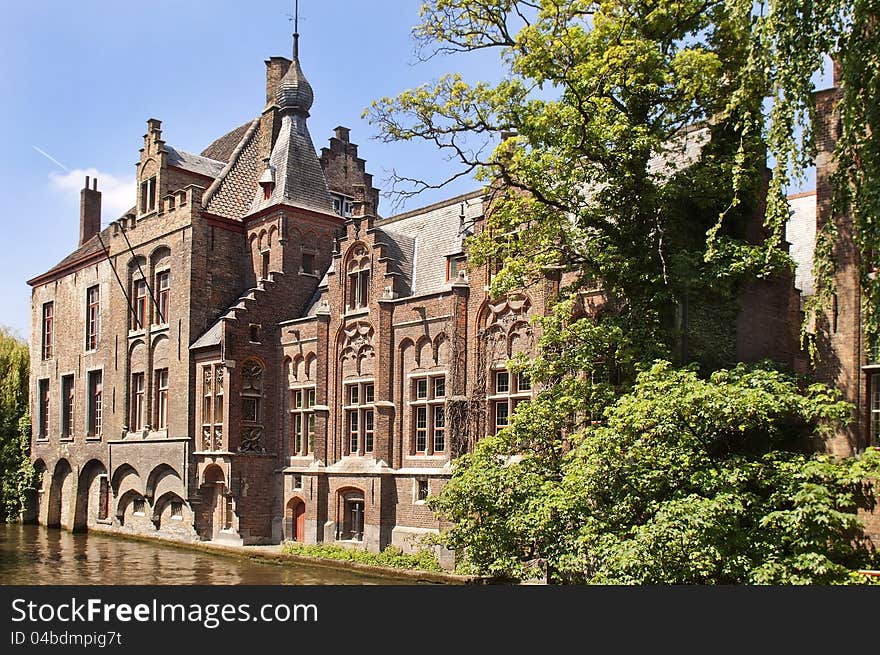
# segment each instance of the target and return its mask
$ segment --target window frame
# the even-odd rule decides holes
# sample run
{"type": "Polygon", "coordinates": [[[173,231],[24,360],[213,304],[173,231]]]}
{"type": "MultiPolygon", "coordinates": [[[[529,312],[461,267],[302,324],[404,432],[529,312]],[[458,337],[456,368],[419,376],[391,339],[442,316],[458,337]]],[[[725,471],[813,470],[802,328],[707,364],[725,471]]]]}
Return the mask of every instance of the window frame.
{"type": "Polygon", "coordinates": [[[103,423],[103,369],[88,370],[87,379],[87,435],[91,437],[99,437],[102,435],[103,423]]]}
{"type": "Polygon", "coordinates": [[[352,456],[371,456],[375,451],[375,381],[371,379],[360,379],[344,382],[344,388],[343,397],[346,403],[343,407],[345,442],[343,450],[345,455],[352,456]]]}
{"type": "Polygon", "coordinates": [[[41,341],[41,359],[44,361],[52,359],[54,350],[54,300],[43,303],[42,308],[41,341]]]}
{"type": "Polygon", "coordinates": [[[61,426],[61,438],[73,440],[75,431],[74,426],[75,418],[74,414],[75,402],[75,378],[74,374],[61,375],[61,410],[60,414],[61,426]]]}
{"type": "Polygon", "coordinates": [[[131,373],[131,387],[130,385],[131,398],[129,432],[138,432],[144,430],[146,426],[145,408],[146,398],[146,376],[144,371],[140,371],[131,373]]]}
{"type": "Polygon", "coordinates": [[[409,375],[410,434],[409,447],[409,456],[445,456],[448,449],[448,441],[446,437],[446,385],[447,371],[435,371],[426,373],[409,375]]]}
{"type": "Polygon", "coordinates": [[[520,371],[511,371],[505,368],[494,368],[489,371],[491,393],[487,398],[490,421],[487,426],[487,433],[492,435],[509,426],[518,405],[531,399],[534,393],[531,381],[525,373],[520,371]],[[499,380],[506,380],[505,384],[499,385],[499,380]]]}
{"type": "Polygon", "coordinates": [[[156,295],[156,314],[154,318],[154,323],[158,325],[167,325],[169,322],[171,282],[170,268],[156,271],[155,275],[156,295]]]}
{"type": "Polygon", "coordinates": [[[155,369],[155,375],[154,373],[156,394],[155,407],[155,423],[154,428],[157,430],[168,430],[168,405],[169,383],[169,370],[166,366],[165,368],[155,369]]]}
{"type": "Polygon", "coordinates": [[[93,285],[86,289],[86,310],[85,325],[86,329],[85,340],[85,349],[87,352],[96,350],[100,342],[100,285],[93,285]]]}

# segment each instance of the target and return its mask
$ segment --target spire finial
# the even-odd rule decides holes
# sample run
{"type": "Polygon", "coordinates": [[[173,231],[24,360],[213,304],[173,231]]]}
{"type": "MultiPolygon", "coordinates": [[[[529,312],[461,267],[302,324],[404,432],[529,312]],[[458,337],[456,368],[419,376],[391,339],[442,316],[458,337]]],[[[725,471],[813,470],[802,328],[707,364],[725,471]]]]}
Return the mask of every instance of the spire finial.
{"type": "Polygon", "coordinates": [[[299,53],[298,42],[299,38],[298,25],[298,0],[295,0],[294,24],[293,43],[293,59],[298,60],[299,53]]]}

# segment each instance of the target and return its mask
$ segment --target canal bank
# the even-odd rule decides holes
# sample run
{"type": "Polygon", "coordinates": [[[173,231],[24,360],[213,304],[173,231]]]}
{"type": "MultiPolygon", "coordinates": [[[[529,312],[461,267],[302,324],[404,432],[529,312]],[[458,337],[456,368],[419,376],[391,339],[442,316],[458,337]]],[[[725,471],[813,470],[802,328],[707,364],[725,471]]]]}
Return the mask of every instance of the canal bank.
{"type": "Polygon", "coordinates": [[[329,559],[298,555],[282,552],[282,545],[243,546],[213,542],[184,542],[157,536],[121,534],[115,531],[90,528],[90,532],[137,542],[158,543],[169,547],[200,552],[206,552],[221,556],[248,559],[259,563],[286,566],[299,564],[334,570],[341,570],[409,581],[415,584],[425,584],[479,585],[492,584],[493,580],[485,577],[375,566],[352,561],[329,559]]]}
{"type": "Polygon", "coordinates": [[[341,566],[325,561],[315,562],[281,556],[269,547],[254,551],[234,548],[217,548],[151,539],[136,539],[98,532],[76,533],[34,525],[0,524],[0,585],[337,585],[410,585],[440,582],[437,578],[419,573],[415,575],[386,570],[376,571],[341,566]]]}

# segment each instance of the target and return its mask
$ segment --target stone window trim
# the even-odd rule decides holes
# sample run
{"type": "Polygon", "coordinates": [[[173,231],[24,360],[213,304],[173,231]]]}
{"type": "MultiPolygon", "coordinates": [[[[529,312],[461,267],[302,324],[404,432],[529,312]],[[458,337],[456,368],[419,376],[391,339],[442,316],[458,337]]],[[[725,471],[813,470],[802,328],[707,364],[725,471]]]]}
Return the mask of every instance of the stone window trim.
{"type": "Polygon", "coordinates": [[[487,401],[489,405],[489,417],[488,434],[495,434],[510,424],[510,419],[518,405],[522,402],[530,400],[532,396],[532,384],[527,375],[521,372],[512,372],[505,368],[494,368],[489,371],[489,379],[487,401]]]}
{"type": "Polygon", "coordinates": [[[49,441],[50,402],[50,381],[48,378],[38,379],[37,386],[37,423],[35,432],[38,441],[49,441]]]}
{"type": "Polygon", "coordinates": [[[446,382],[447,372],[443,370],[408,374],[409,389],[410,429],[409,456],[445,456],[447,450],[446,427],[446,382]]]}
{"type": "Polygon", "coordinates": [[[147,377],[145,371],[132,371],[130,378],[130,412],[128,430],[131,433],[137,433],[149,429],[148,407],[146,407],[147,397],[147,377]]]}
{"type": "Polygon", "coordinates": [[[416,505],[422,505],[426,504],[428,496],[430,495],[430,490],[428,478],[418,477],[420,478],[414,478],[413,483],[413,503],[416,505]]]}
{"type": "Polygon", "coordinates": [[[85,387],[87,412],[86,417],[86,440],[98,440],[102,437],[104,408],[103,395],[103,368],[87,370],[86,375],[86,383],[85,387]]]}
{"type": "Polygon", "coordinates": [[[343,393],[342,406],[344,431],[343,448],[343,453],[348,456],[361,456],[372,455],[375,448],[375,382],[373,378],[363,378],[355,380],[348,380],[343,382],[343,393]]]}
{"type": "Polygon", "coordinates": [[[154,369],[154,383],[156,392],[154,402],[155,406],[154,411],[154,425],[156,430],[167,430],[168,426],[169,406],[169,369],[166,367],[154,369]]]}
{"type": "Polygon", "coordinates": [[[85,331],[84,348],[86,352],[92,352],[96,350],[100,342],[100,289],[99,285],[93,285],[86,289],[85,308],[85,331]]]}
{"type": "Polygon", "coordinates": [[[131,299],[133,312],[130,316],[129,332],[139,333],[145,330],[148,320],[148,307],[149,309],[147,283],[144,277],[137,275],[132,278],[131,285],[131,299]]]}
{"type": "Polygon", "coordinates": [[[198,421],[203,431],[197,449],[204,452],[223,451],[223,429],[225,410],[224,404],[226,368],[222,362],[202,362],[197,366],[200,373],[200,396],[202,400],[198,405],[198,421]]]}
{"type": "Polygon", "coordinates": [[[289,411],[292,428],[291,455],[298,457],[308,456],[314,452],[315,421],[316,385],[301,385],[291,386],[288,391],[290,395],[290,406],[289,411]]]}
{"type": "Polygon", "coordinates": [[[370,300],[371,272],[371,260],[369,251],[365,243],[356,243],[349,252],[345,269],[344,287],[345,297],[345,305],[346,314],[368,307],[370,300]]]}
{"type": "Polygon", "coordinates": [[[140,214],[143,215],[156,211],[157,205],[157,176],[154,175],[149,178],[142,181],[140,185],[140,214]]]}
{"type": "Polygon", "coordinates": [[[60,415],[60,433],[62,441],[73,441],[75,432],[75,375],[72,373],[61,375],[59,407],[61,408],[60,415]]]}
{"type": "Polygon", "coordinates": [[[171,299],[171,271],[170,266],[166,265],[154,271],[154,286],[157,304],[153,318],[153,325],[167,326],[169,323],[169,319],[171,299]]]}
{"type": "Polygon", "coordinates": [[[41,345],[41,359],[45,361],[53,358],[54,342],[54,301],[49,301],[42,304],[41,345]]]}
{"type": "Polygon", "coordinates": [[[266,368],[262,362],[255,358],[250,358],[243,363],[240,369],[240,412],[241,426],[238,452],[253,452],[257,453],[266,452],[263,442],[264,401],[264,376],[266,368]]]}

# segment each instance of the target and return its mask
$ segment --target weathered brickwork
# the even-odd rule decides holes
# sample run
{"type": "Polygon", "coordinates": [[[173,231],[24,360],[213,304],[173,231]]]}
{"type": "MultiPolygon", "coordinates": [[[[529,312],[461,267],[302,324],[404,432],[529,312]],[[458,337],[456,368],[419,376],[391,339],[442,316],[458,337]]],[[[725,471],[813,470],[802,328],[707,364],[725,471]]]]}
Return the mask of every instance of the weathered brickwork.
{"type": "MultiPolygon", "coordinates": [[[[89,181],[82,193],[80,248],[54,268],[32,280],[32,456],[41,476],[33,514],[40,523],[81,530],[93,525],[122,532],[251,544],[290,540],[340,542],[376,551],[393,544],[412,551],[423,536],[443,527],[425,503],[450,479],[452,459],[504,424],[517,403],[534,393],[528,380],[507,372],[506,361],[518,353],[533,353],[539,336],[530,318],[547,312],[562,280],[551,274],[539,284],[503,298],[489,299],[490,266],[466,268],[465,237],[484,228],[485,199],[479,191],[387,219],[378,215],[379,194],[346,128],[340,126],[320,154],[295,144],[311,143],[306,122],[313,94],[298,64],[276,56],[266,62],[267,103],[256,118],[222,137],[198,156],[166,145],[159,120],[148,120],[130,211],[99,232],[100,191],[89,181]],[[53,321],[47,338],[47,306],[53,321]],[[302,180],[316,181],[304,192],[302,180]]],[[[789,279],[761,283],[743,292],[737,344],[741,359],[771,356],[791,364],[796,358],[800,306],[789,279]]],[[[829,336],[842,367],[854,367],[852,322],[829,336]]],[[[599,291],[584,298],[584,312],[604,302],[599,291]]],[[[827,175],[820,171],[820,217],[828,214],[821,206],[827,175]]],[[[842,373],[835,378],[850,393],[855,382],[842,373]]]]}

